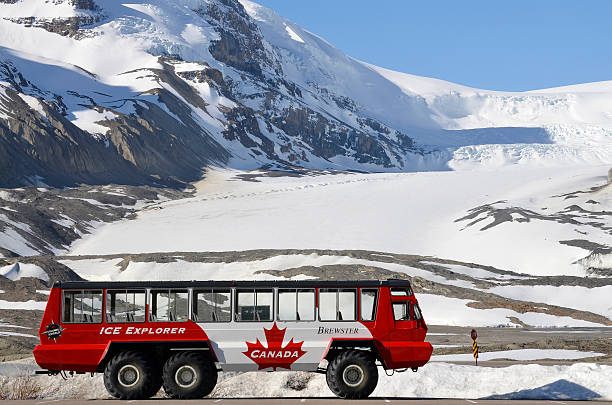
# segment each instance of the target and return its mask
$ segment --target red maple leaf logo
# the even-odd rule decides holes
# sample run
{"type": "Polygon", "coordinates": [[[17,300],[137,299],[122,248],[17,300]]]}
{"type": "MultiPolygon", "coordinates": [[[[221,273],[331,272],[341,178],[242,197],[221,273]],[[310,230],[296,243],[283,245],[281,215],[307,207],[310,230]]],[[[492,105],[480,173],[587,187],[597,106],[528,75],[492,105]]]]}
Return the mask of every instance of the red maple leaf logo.
{"type": "Polygon", "coordinates": [[[291,365],[307,352],[301,349],[304,342],[295,343],[293,338],[288,342],[286,346],[282,347],[283,339],[287,328],[279,329],[275,322],[272,328],[264,330],[268,347],[266,347],[257,339],[256,343],[246,342],[248,350],[243,353],[258,365],[258,370],[272,367],[275,372],[277,368],[291,369],[291,365]]]}

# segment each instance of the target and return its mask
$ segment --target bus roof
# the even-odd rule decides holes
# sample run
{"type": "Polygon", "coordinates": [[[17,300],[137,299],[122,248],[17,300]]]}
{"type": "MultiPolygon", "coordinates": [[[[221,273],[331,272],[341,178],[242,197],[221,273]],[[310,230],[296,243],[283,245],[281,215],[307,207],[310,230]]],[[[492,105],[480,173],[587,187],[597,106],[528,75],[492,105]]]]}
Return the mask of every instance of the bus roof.
{"type": "Polygon", "coordinates": [[[410,287],[410,281],[402,279],[372,280],[316,280],[282,280],[250,281],[199,281],[195,280],[189,281],[58,281],[54,284],[54,288],[71,289],[105,289],[128,288],[207,288],[230,287],[253,288],[271,287],[290,288],[321,288],[390,287],[410,287]]]}

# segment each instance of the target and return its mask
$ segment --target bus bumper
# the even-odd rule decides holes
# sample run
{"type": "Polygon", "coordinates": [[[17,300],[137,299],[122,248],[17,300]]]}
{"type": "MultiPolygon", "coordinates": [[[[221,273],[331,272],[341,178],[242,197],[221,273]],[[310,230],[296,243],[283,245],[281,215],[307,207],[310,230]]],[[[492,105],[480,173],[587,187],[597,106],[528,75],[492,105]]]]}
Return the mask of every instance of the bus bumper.
{"type": "Polygon", "coordinates": [[[103,358],[108,348],[108,344],[50,344],[46,345],[40,345],[36,346],[33,352],[36,362],[42,369],[58,371],[60,370],[84,372],[95,372],[98,365],[103,358]]]}
{"type": "Polygon", "coordinates": [[[394,341],[385,343],[387,354],[385,361],[386,368],[389,369],[412,368],[421,367],[429,361],[433,351],[432,345],[428,342],[400,341],[394,341]]]}

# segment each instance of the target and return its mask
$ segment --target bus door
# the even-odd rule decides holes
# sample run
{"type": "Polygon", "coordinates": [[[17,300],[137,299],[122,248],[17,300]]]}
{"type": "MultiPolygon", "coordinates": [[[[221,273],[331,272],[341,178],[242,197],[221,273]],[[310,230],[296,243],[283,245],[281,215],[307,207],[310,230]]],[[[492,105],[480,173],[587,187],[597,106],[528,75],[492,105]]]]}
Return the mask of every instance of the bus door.
{"type": "Polygon", "coordinates": [[[413,295],[410,288],[390,288],[390,305],[392,310],[393,326],[388,333],[385,345],[389,351],[392,362],[399,363],[410,360],[413,356],[413,349],[411,343],[414,339],[415,333],[418,327],[418,320],[415,318],[413,308],[413,295]]]}
{"type": "Polygon", "coordinates": [[[409,288],[391,288],[390,291],[392,311],[394,320],[394,331],[397,331],[401,335],[406,337],[406,332],[416,329],[418,325],[417,319],[415,319],[413,308],[412,293],[409,288]]]}

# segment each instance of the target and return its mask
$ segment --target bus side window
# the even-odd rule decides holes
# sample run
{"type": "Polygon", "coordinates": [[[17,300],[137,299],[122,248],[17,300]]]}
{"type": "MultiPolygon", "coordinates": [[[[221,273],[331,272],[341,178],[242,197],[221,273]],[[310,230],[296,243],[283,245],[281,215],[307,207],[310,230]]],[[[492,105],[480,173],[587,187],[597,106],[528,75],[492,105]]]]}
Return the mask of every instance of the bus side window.
{"type": "Polygon", "coordinates": [[[278,289],[278,321],[313,321],[315,318],[315,289],[278,289]]]}
{"type": "Polygon", "coordinates": [[[416,304],[413,304],[414,319],[417,320],[421,320],[422,318],[421,310],[420,309],[419,305],[415,303],[416,304]]]}
{"type": "Polygon", "coordinates": [[[62,302],[62,323],[100,323],[102,319],[102,291],[96,290],[64,290],[62,302]]]}
{"type": "Polygon", "coordinates": [[[297,290],[293,289],[293,290],[278,289],[278,321],[294,321],[298,320],[297,303],[297,290]]]}
{"type": "Polygon", "coordinates": [[[274,294],[273,289],[269,289],[241,290],[237,289],[236,292],[237,297],[236,304],[236,309],[235,313],[237,321],[273,321],[273,310],[274,294]]]}
{"type": "Polygon", "coordinates": [[[236,321],[255,321],[255,295],[254,290],[242,290],[236,289],[236,304],[235,309],[236,321]]]}
{"type": "Polygon", "coordinates": [[[78,292],[72,291],[62,291],[63,299],[62,323],[70,323],[74,321],[74,308],[75,294],[78,292]]]}
{"type": "Polygon", "coordinates": [[[151,308],[150,321],[155,322],[183,322],[189,320],[188,301],[188,290],[153,290],[151,293],[151,308]]]}
{"type": "Polygon", "coordinates": [[[339,321],[356,320],[356,289],[319,289],[319,316],[321,321],[339,321]]]}
{"type": "Polygon", "coordinates": [[[411,292],[410,288],[391,288],[390,292],[391,296],[404,296],[404,297],[408,296],[412,296],[412,290],[411,292]]]}
{"type": "Polygon", "coordinates": [[[309,321],[315,321],[315,289],[302,289],[298,291],[298,301],[297,305],[298,315],[298,320],[309,321]]]}
{"type": "Polygon", "coordinates": [[[107,290],[106,299],[106,313],[105,318],[108,323],[121,323],[144,322],[146,318],[145,316],[146,306],[146,290],[107,290]]]}
{"type": "Polygon", "coordinates": [[[361,320],[366,321],[373,321],[376,319],[377,301],[378,289],[361,289],[361,301],[360,299],[361,307],[361,320]]]}
{"type": "Polygon", "coordinates": [[[213,290],[213,298],[216,305],[215,308],[215,314],[217,321],[222,322],[231,322],[231,289],[226,290],[213,290]]]}
{"type": "Polygon", "coordinates": [[[211,289],[212,290],[194,291],[192,320],[199,322],[229,322],[231,319],[231,292],[229,289],[225,290],[211,289]]]}
{"type": "Polygon", "coordinates": [[[400,302],[392,302],[393,308],[394,319],[397,321],[405,321],[410,320],[410,301],[404,301],[400,302]]]}
{"type": "Polygon", "coordinates": [[[321,321],[335,321],[337,314],[337,289],[319,289],[319,316],[321,321]]]}
{"type": "Polygon", "coordinates": [[[338,316],[337,320],[356,320],[356,304],[357,302],[356,295],[357,297],[356,290],[352,289],[342,289],[339,291],[338,308],[338,316]]]}

